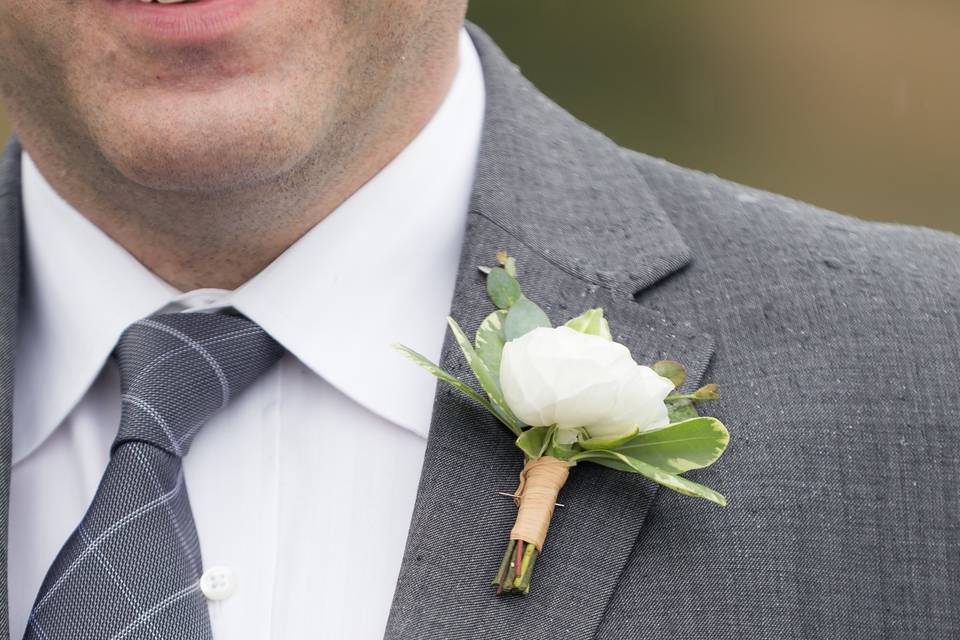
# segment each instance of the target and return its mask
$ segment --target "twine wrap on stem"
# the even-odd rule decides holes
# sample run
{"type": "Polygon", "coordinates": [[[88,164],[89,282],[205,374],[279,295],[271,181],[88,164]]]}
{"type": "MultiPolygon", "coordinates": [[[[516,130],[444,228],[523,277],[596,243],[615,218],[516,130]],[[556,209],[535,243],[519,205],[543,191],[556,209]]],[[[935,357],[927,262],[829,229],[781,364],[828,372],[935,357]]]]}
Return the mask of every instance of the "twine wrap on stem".
{"type": "Polygon", "coordinates": [[[535,545],[538,552],[542,551],[543,546],[551,521],[559,492],[569,476],[569,466],[567,462],[550,456],[543,456],[535,460],[528,461],[521,472],[519,485],[515,495],[518,511],[516,522],[510,534],[510,540],[520,540],[535,545]]]}

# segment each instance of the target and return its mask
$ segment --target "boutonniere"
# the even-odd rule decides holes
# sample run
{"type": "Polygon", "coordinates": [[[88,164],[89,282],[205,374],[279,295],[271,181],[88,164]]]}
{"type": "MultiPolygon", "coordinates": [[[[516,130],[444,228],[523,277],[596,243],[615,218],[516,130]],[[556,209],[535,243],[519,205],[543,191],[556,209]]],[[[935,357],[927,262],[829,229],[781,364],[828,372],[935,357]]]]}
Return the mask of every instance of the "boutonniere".
{"type": "Polygon", "coordinates": [[[685,381],[685,369],[677,362],[661,361],[645,367],[635,362],[627,347],[614,341],[602,309],[591,309],[555,328],[543,310],[523,294],[518,278],[516,261],[503,252],[497,254],[498,267],[481,269],[486,275],[486,290],[496,308],[481,324],[472,343],[454,318],[447,321],[483,394],[406,346],[396,345],[399,352],[481,405],[510,430],[525,458],[514,498],[519,511],[494,580],[498,593],[529,593],[534,567],[542,550],[559,492],[573,467],[589,461],[623,472],[639,474],[675,491],[725,506],[725,498],[711,489],[680,476],[683,472],[711,465],[722,455],[730,438],[725,426],[715,418],[698,416],[696,404],[719,398],[716,385],[709,384],[689,394],[675,392],[685,381]]]}

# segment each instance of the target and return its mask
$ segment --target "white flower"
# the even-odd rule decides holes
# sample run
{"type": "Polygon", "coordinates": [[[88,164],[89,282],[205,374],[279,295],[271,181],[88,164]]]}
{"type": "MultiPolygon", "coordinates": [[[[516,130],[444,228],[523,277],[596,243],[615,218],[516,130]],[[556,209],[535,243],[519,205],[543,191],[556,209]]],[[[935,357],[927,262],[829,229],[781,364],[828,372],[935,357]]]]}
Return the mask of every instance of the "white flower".
{"type": "Polygon", "coordinates": [[[645,366],[638,365],[624,345],[562,326],[555,328],[538,328],[506,344],[502,353],[500,381],[506,403],[519,419],[530,426],[558,426],[558,443],[571,444],[584,429],[586,437],[612,438],[664,426],[669,423],[665,398],[674,388],[672,382],[645,366]]]}

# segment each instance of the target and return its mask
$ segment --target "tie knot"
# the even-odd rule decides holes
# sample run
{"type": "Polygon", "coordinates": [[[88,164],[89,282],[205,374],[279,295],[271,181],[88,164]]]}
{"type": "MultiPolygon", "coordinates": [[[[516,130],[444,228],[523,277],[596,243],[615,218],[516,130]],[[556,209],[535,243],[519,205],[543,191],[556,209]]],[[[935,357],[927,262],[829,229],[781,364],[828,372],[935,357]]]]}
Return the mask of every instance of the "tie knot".
{"type": "Polygon", "coordinates": [[[242,316],[217,313],[176,313],[155,315],[139,321],[127,328],[119,340],[116,352],[120,368],[122,392],[122,415],[120,429],[114,446],[133,440],[151,443],[179,457],[185,455],[195,435],[208,419],[251,384],[278,360],[284,349],[253,322],[242,316]]]}

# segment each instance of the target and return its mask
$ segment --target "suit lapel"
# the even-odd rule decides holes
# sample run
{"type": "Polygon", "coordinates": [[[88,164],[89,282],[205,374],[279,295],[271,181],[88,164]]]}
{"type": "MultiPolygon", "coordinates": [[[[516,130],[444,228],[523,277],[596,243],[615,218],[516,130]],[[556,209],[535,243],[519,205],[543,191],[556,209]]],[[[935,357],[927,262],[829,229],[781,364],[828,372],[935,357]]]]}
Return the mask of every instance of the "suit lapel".
{"type": "MultiPolygon", "coordinates": [[[[477,265],[490,265],[497,250],[507,250],[518,258],[525,293],[544,307],[555,324],[594,306],[604,307],[616,339],[628,346],[638,361],[649,363],[668,356],[687,365],[691,386],[699,383],[712,355],[713,338],[637,303],[633,295],[683,267],[690,260],[687,248],[633,166],[614,144],[577,122],[535,91],[479,29],[470,28],[484,68],[487,91],[487,114],[474,192],[452,312],[470,334],[491,309],[477,265]]],[[[480,408],[445,385],[438,388],[422,477],[386,637],[393,639],[516,636],[527,640],[592,637],[634,544],[658,486],[639,477],[584,464],[574,470],[559,499],[566,507],[557,510],[534,580],[534,590],[528,597],[497,597],[490,583],[516,512],[513,502],[496,494],[515,489],[522,459],[508,432],[480,408]]],[[[441,358],[442,367],[462,378],[471,379],[466,365],[448,334],[441,358]]]]}
{"type": "Polygon", "coordinates": [[[13,140],[7,147],[0,165],[0,640],[7,640],[9,636],[7,585],[7,543],[9,499],[12,447],[12,416],[14,369],[14,358],[17,337],[16,326],[20,285],[20,249],[21,243],[20,228],[22,215],[20,177],[20,146],[13,140]]]}

